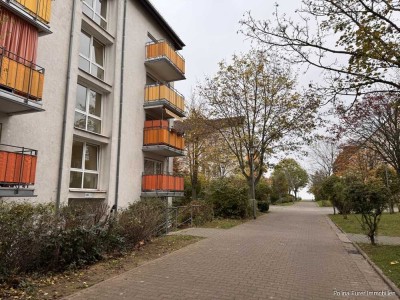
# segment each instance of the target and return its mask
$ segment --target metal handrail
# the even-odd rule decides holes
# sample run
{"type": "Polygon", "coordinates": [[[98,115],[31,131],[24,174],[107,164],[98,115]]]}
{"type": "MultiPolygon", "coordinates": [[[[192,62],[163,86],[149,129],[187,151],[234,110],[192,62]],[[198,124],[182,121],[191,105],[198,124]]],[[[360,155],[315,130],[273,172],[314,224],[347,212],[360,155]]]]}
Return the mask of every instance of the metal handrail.
{"type": "Polygon", "coordinates": [[[191,228],[193,226],[194,214],[193,208],[202,207],[207,207],[204,205],[189,205],[187,206],[183,206],[169,207],[167,208],[167,212],[168,216],[166,221],[162,223],[157,226],[156,227],[153,232],[158,235],[160,232],[164,232],[164,234],[168,234],[169,230],[170,227],[175,229],[175,230],[182,226],[183,225],[190,223],[191,228]],[[190,210],[190,216],[186,219],[179,223],[178,222],[178,217],[183,214],[188,212],[189,208],[190,210]],[[173,212],[172,214],[169,212],[173,212]],[[178,210],[183,209],[180,211],[178,210]]]}

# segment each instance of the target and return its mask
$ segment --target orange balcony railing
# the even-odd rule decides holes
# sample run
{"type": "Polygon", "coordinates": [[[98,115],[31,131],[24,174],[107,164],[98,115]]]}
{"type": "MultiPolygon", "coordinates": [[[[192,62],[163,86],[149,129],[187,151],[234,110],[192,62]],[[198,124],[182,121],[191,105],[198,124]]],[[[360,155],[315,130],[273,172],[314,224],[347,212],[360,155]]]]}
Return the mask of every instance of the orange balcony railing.
{"type": "Polygon", "coordinates": [[[36,169],[37,157],[37,152],[36,150],[13,146],[4,144],[0,144],[0,186],[6,187],[15,186],[24,186],[33,185],[35,182],[36,169]]]}
{"type": "Polygon", "coordinates": [[[185,61],[183,57],[176,51],[173,48],[167,41],[160,40],[160,41],[148,43],[146,46],[146,59],[153,59],[165,57],[166,58],[183,74],[185,74],[185,61]]]}
{"type": "Polygon", "coordinates": [[[51,0],[11,0],[18,3],[25,8],[28,13],[43,22],[47,24],[50,22],[51,12],[51,0]]]}
{"type": "Polygon", "coordinates": [[[180,150],[184,149],[185,145],[183,136],[180,135],[173,131],[170,131],[168,127],[168,121],[162,120],[157,120],[153,121],[145,121],[144,132],[144,146],[155,145],[166,145],[180,150]]]}
{"type": "Polygon", "coordinates": [[[145,91],[145,102],[150,102],[155,101],[166,100],[172,105],[180,111],[183,112],[184,110],[184,96],[182,95],[174,89],[165,85],[159,84],[155,84],[157,85],[150,85],[146,86],[145,91]]]}
{"type": "Polygon", "coordinates": [[[168,192],[179,192],[184,191],[184,180],[183,176],[178,176],[170,174],[147,174],[142,176],[142,191],[145,192],[159,191],[168,192]]]}
{"type": "Polygon", "coordinates": [[[10,91],[21,96],[35,100],[41,100],[43,95],[44,75],[44,69],[0,47],[0,88],[10,91]]]}

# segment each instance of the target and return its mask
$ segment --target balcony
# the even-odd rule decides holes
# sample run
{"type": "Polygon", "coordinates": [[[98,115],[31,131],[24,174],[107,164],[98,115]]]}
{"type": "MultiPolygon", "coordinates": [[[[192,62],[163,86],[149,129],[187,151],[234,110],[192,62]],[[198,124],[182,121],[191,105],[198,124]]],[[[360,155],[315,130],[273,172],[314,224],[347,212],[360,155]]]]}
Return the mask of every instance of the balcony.
{"type": "Polygon", "coordinates": [[[44,77],[44,69],[0,47],[0,112],[12,115],[13,114],[28,113],[33,112],[42,111],[41,103],[43,91],[44,77]]]}
{"type": "Polygon", "coordinates": [[[173,49],[171,45],[165,41],[161,41],[153,42],[146,44],[146,58],[145,65],[150,69],[156,73],[162,80],[169,82],[174,81],[181,80],[185,79],[185,61],[179,53],[173,49]]]}
{"type": "Polygon", "coordinates": [[[184,117],[184,97],[174,89],[165,85],[159,84],[154,85],[150,85],[146,86],[145,91],[145,98],[144,107],[148,113],[152,114],[153,116],[161,118],[162,116],[166,116],[167,118],[184,117]]]}
{"type": "Polygon", "coordinates": [[[167,157],[184,156],[184,139],[182,135],[172,130],[168,126],[168,121],[164,120],[156,120],[154,121],[145,121],[144,132],[143,151],[147,152],[151,152],[159,155],[167,157]]]}
{"type": "Polygon", "coordinates": [[[183,196],[184,186],[184,180],[183,176],[178,176],[171,174],[146,174],[142,176],[142,197],[179,197],[183,196]]]}
{"type": "Polygon", "coordinates": [[[48,24],[50,23],[51,11],[51,0],[0,0],[0,5],[5,6],[9,10],[33,25],[38,28],[39,32],[46,34],[51,33],[48,24]]]}
{"type": "Polygon", "coordinates": [[[31,186],[35,184],[36,167],[37,161],[37,151],[35,150],[22,147],[13,146],[4,144],[0,144],[0,197],[26,197],[33,196],[34,188],[31,186]]]}

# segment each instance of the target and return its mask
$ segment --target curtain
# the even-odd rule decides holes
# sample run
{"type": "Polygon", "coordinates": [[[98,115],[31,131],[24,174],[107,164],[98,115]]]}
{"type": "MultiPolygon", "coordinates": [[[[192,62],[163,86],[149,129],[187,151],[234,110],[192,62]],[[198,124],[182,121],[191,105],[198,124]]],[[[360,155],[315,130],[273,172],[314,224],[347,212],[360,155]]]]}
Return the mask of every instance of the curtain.
{"type": "Polygon", "coordinates": [[[5,54],[9,57],[27,65],[30,62],[36,64],[38,37],[38,31],[35,27],[7,10],[3,8],[0,11],[0,47],[2,47],[6,50],[13,53],[5,54]]]}

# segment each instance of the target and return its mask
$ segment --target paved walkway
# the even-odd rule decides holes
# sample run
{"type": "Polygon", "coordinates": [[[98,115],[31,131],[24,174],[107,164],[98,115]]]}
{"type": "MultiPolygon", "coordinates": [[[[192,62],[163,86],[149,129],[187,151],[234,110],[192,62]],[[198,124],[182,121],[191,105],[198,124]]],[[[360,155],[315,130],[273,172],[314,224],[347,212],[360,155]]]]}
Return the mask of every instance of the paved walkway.
{"type": "MultiPolygon", "coordinates": [[[[378,299],[381,297],[351,296],[351,291],[367,292],[389,291],[388,287],[361,256],[355,250],[351,243],[343,243],[331,226],[326,215],[328,210],[317,208],[314,203],[302,202],[290,207],[273,207],[267,215],[228,230],[201,230],[200,234],[210,237],[166,256],[148,263],[69,297],[70,300],[111,299],[254,299],[378,299]],[[342,293],[350,293],[350,297],[337,296],[342,293]]],[[[388,299],[399,299],[393,296],[388,299]]]]}

